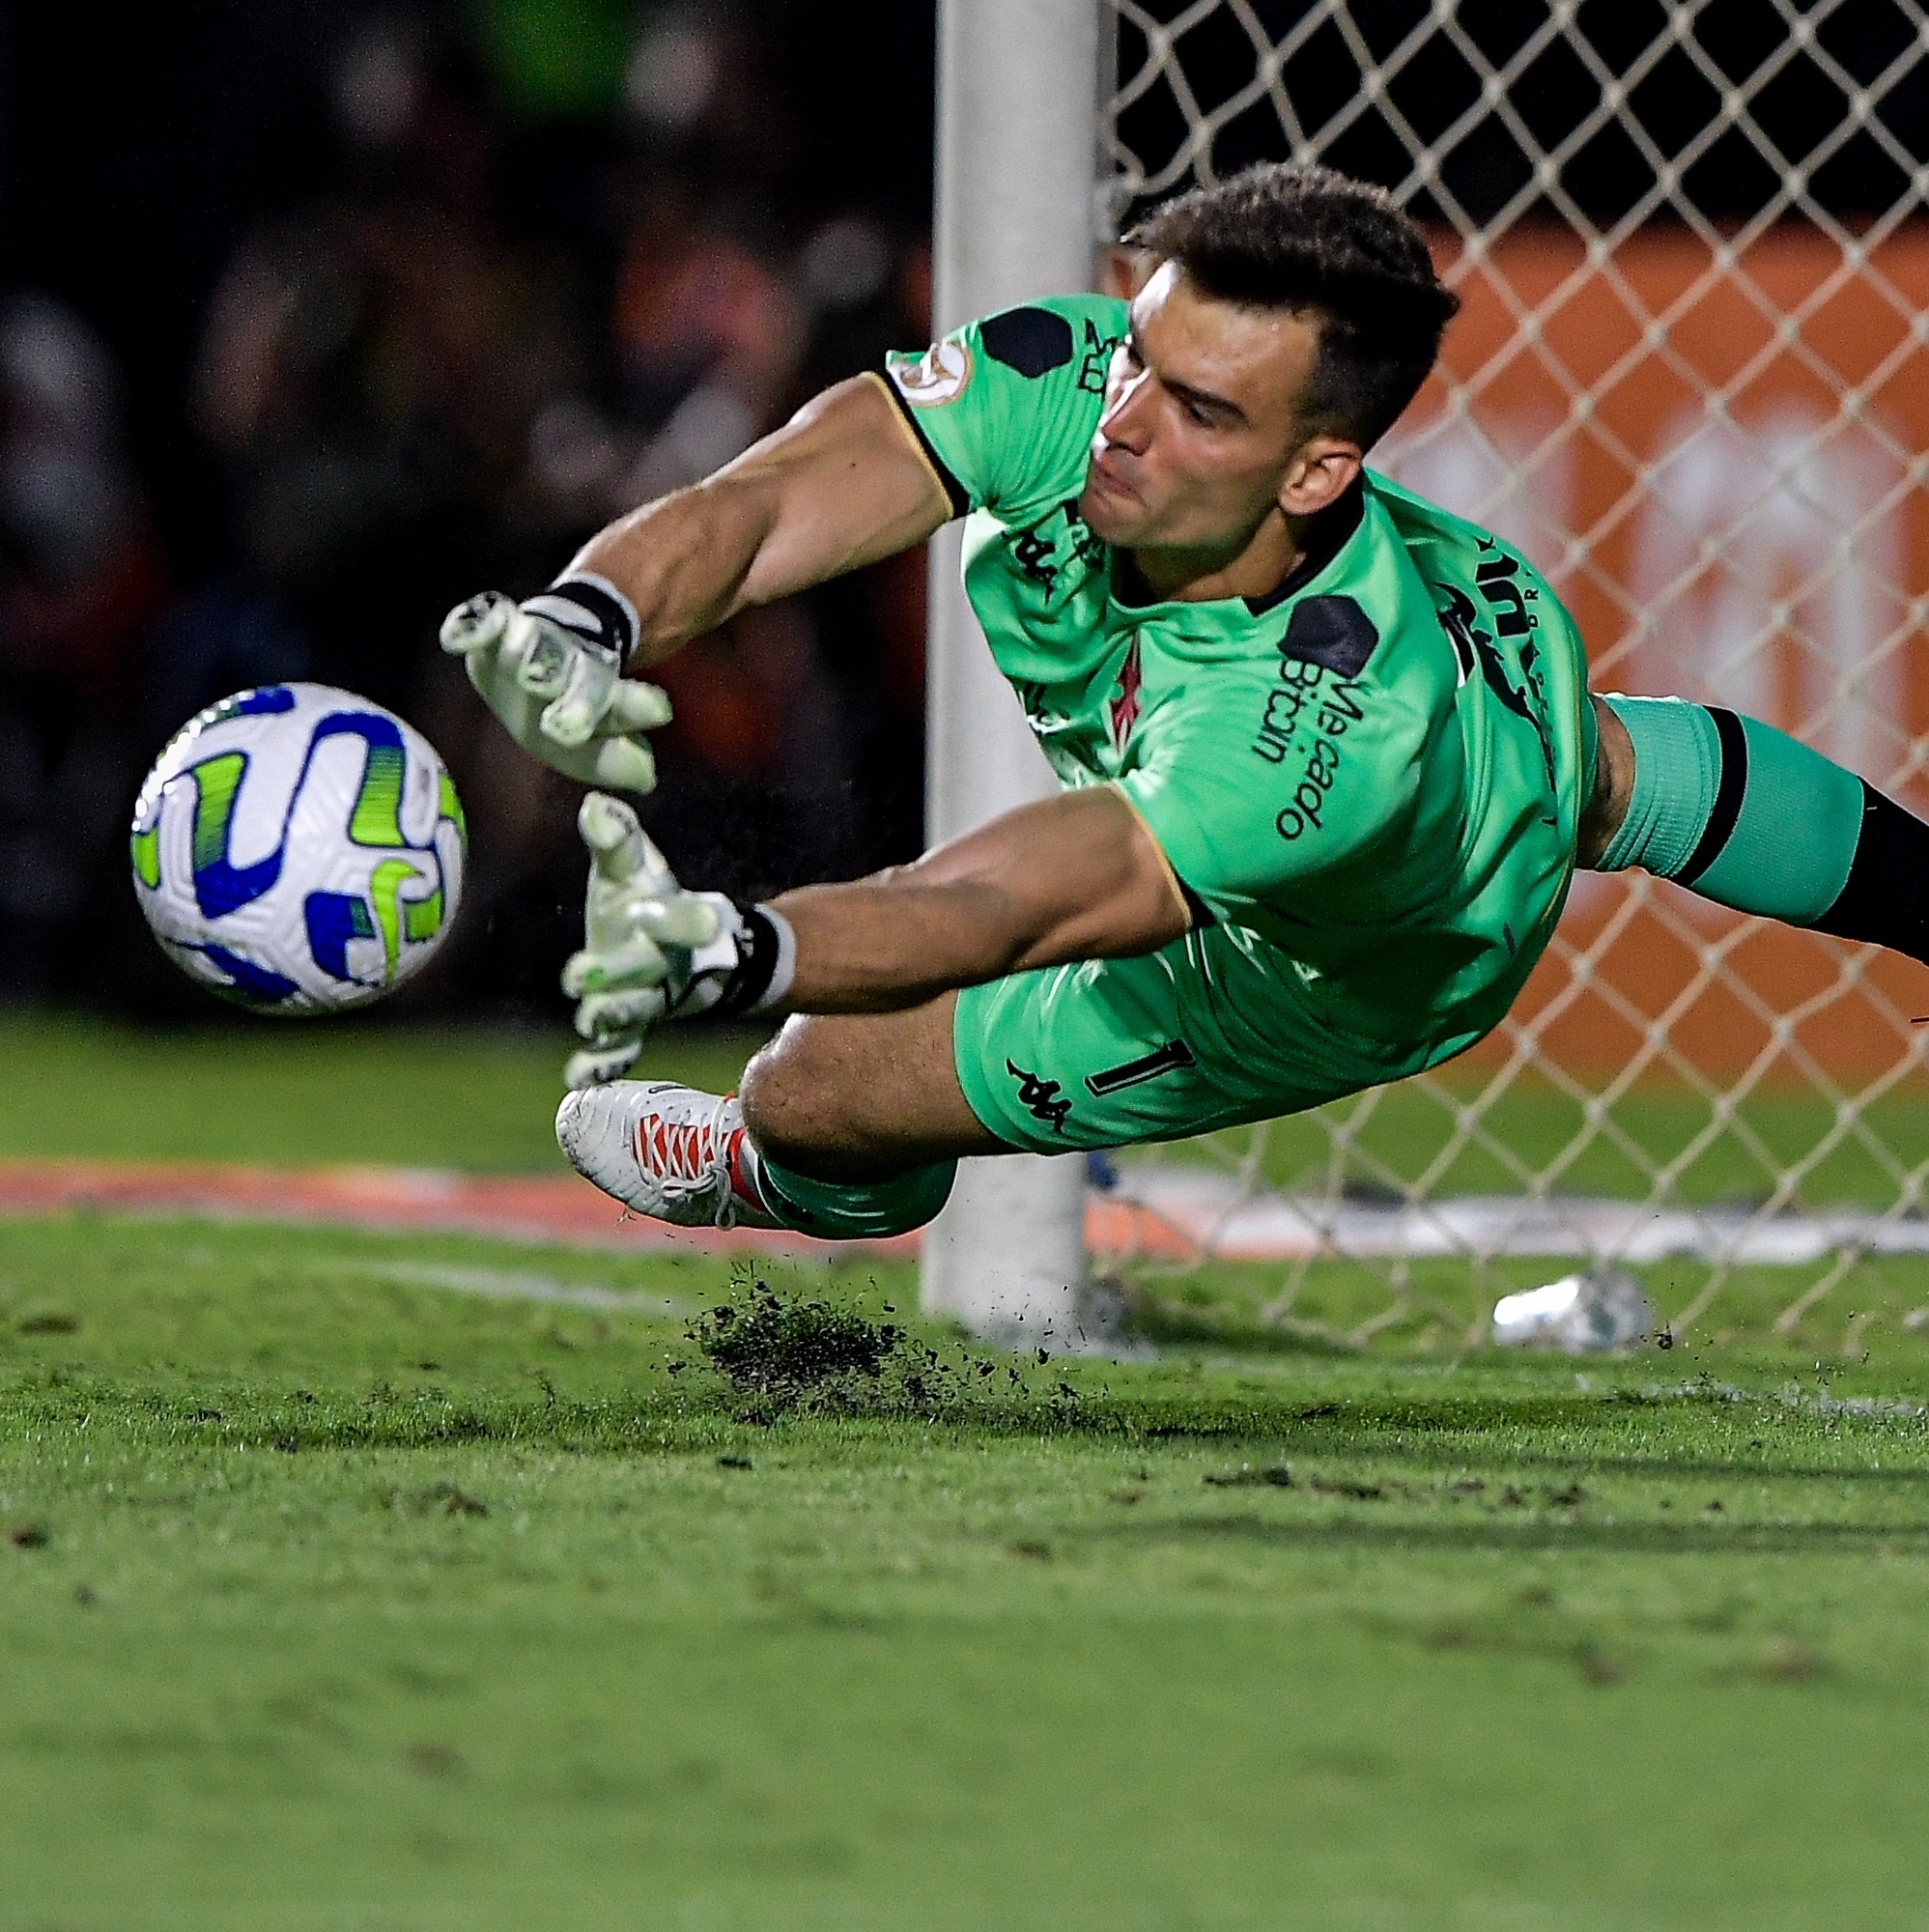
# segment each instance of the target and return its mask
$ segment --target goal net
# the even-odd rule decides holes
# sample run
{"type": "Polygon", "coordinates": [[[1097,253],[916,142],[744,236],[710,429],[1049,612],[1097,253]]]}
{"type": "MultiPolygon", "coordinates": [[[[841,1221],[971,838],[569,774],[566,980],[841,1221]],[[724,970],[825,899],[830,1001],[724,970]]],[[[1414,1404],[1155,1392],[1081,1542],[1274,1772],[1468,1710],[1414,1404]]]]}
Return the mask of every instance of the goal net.
{"type": "MultiPolygon", "coordinates": [[[[1922,812],[1929,693],[1910,663],[1929,594],[1929,519],[1920,486],[1929,436],[1928,20],[1916,0],[1536,0],[1481,9],[1437,0],[1104,0],[1115,81],[1102,118],[1109,221],[1259,158],[1317,159],[1384,185],[1424,223],[1462,305],[1436,376],[1375,464],[1524,548],[1580,620],[1599,688],[1685,695],[1778,723],[1922,812]]],[[[1102,1236],[1158,1321],[1194,1327],[1242,1298],[1249,1321],[1355,1343],[1386,1329],[1440,1350],[1479,1340],[1494,1295],[1595,1262],[1633,1268],[1675,1333],[1786,1335],[1858,1353],[1874,1324],[1929,1331],[1927,973],[1876,951],[1732,916],[1643,875],[1580,876],[1555,941],[1510,1021],[1479,1049],[1429,1075],[1307,1115],[1123,1163],[1098,1211],[1102,1236]]]]}

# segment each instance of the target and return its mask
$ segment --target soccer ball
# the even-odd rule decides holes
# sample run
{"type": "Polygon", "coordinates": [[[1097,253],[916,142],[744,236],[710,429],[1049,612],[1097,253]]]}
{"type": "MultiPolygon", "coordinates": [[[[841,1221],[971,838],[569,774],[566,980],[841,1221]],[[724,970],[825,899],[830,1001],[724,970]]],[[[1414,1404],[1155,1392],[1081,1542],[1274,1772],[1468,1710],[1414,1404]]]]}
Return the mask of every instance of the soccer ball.
{"type": "Polygon", "coordinates": [[[343,1010],[379,999],[420,969],[446,937],[458,904],[466,852],[466,826],[453,784],[434,748],[403,720],[352,693],[318,684],[293,683],[242,691],[197,715],[166,747],[138,793],[131,835],[131,869],[141,908],[164,951],[190,976],[222,996],[258,1011],[292,1016],[343,1010]]]}

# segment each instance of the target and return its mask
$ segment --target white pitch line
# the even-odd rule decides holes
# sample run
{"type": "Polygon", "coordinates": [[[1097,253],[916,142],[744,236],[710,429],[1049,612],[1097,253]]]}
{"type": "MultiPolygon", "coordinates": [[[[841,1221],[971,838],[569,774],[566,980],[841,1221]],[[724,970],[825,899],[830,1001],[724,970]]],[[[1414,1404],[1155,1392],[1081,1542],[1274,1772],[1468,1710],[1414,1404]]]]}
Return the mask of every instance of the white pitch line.
{"type": "Polygon", "coordinates": [[[602,1285],[566,1283],[539,1273],[476,1266],[392,1261],[316,1261],[310,1264],[318,1272],[354,1273],[411,1287],[430,1288],[492,1300],[525,1301],[662,1319],[689,1319],[699,1312],[695,1305],[666,1296],[620,1291],[602,1285]]]}

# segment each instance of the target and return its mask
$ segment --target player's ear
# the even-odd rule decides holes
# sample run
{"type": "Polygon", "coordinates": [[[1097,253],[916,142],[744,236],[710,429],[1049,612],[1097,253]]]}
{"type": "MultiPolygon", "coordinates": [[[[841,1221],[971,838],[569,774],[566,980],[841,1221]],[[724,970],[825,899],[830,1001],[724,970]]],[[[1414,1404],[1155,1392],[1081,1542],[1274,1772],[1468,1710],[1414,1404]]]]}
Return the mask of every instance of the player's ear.
{"type": "Polygon", "coordinates": [[[1307,517],[1330,506],[1352,485],[1363,468],[1364,454],[1358,443],[1339,435],[1318,434],[1308,439],[1295,452],[1282,482],[1277,499],[1283,512],[1290,517],[1307,517]]]}

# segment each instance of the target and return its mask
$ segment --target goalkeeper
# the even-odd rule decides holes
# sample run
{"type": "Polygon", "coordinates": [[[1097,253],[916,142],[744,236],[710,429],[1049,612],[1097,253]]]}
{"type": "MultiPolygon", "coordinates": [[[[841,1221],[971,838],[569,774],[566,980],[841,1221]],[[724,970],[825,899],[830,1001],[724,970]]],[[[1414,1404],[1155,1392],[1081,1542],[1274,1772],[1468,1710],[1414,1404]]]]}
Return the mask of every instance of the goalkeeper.
{"type": "Polygon", "coordinates": [[[564,976],[585,1038],[556,1127],[572,1163],[619,1201],[671,1223],[777,1225],[831,1238],[894,1235],[938,1211],[960,1155],[1089,1149],[1177,1137],[1295,1111],[1434,1065],[1473,1044],[1500,1021],[1551,936],[1575,867],[1644,867],[1731,907],[1929,955],[1929,829],[1848,773],[1761,724],[1675,699],[1590,697],[1582,641],[1552,592],[1509,546],[1362,467],[1429,373],[1454,307],[1417,233],[1377,191],[1316,168],[1266,166],[1165,204],[1130,237],[1157,266],[1132,303],[1082,295],[1007,310],[829,391],[708,481],[638,509],[597,535],[550,592],[521,607],[486,596],[452,613],[443,639],[524,748],[589,783],[644,791],[654,776],[642,732],[667,715],[660,694],[624,676],[733,614],[905,549],[963,516],[965,587],[1063,788],[894,870],[748,906],[680,888],[622,803],[593,792],[581,815],[592,861],[585,947],[564,976]],[[650,1024],[700,1010],[793,1015],[745,1070],[740,1098],[622,1078],[650,1024]]]}

